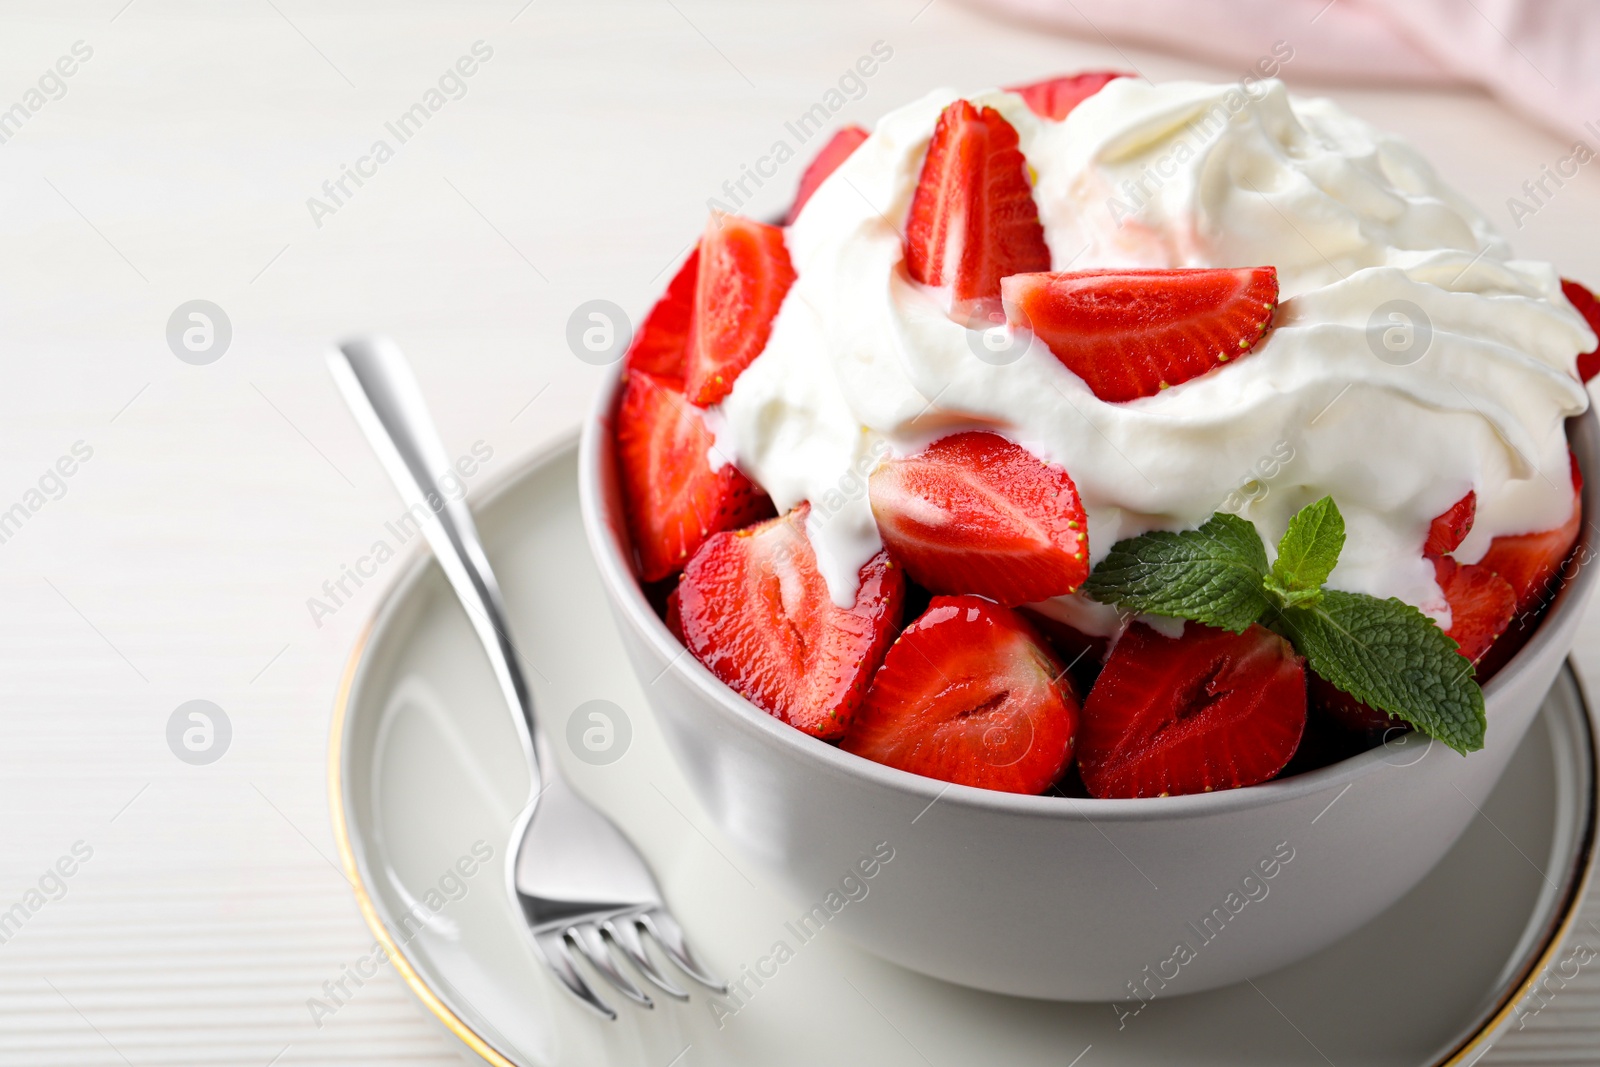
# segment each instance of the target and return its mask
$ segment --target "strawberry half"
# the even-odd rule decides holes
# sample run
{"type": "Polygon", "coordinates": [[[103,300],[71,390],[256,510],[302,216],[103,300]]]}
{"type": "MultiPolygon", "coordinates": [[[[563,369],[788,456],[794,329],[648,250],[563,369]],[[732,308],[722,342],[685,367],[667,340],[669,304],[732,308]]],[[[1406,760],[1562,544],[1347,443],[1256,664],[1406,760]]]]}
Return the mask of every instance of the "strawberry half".
{"type": "Polygon", "coordinates": [[[1476,495],[1473,489],[1446,511],[1432,520],[1424,548],[1424,555],[1435,556],[1446,555],[1454,551],[1468,535],[1475,519],[1476,507],[1476,495]]]}
{"type": "Polygon", "coordinates": [[[1516,610],[1517,597],[1510,584],[1491,569],[1481,564],[1461,564],[1447,556],[1435,556],[1433,560],[1437,580],[1450,607],[1452,619],[1447,635],[1458,643],[1460,653],[1476,666],[1510,623],[1516,610]]]}
{"type": "Polygon", "coordinates": [[[699,261],[698,244],[669,284],[667,290],[649,312],[627,353],[625,365],[629,371],[643,371],[681,383],[684,376],[687,344],[692,319],[699,261]]]}
{"type": "Polygon", "coordinates": [[[1285,639],[1257,624],[1239,635],[1188,621],[1180,639],[1167,638],[1144,624],[1135,623],[1121,636],[1085,706],[1078,755],[1080,773],[1090,794],[1096,797],[1139,797],[1196,793],[1257,784],[1278,775],[1293,755],[1305,729],[1307,701],[1306,674],[1302,660],[1285,639]]]}
{"type": "Polygon", "coordinates": [[[889,650],[842,748],[880,763],[947,782],[1022,794],[1043,793],[1063,772],[1071,760],[1080,704],[1065,670],[1017,613],[975,596],[933,597],[929,609],[903,632],[889,650]]]}
{"type": "MultiPolygon", "coordinates": [[[[1568,279],[1562,279],[1562,292],[1584,318],[1590,329],[1600,336],[1600,301],[1584,285],[1568,279]]],[[[1600,346],[1590,352],[1578,354],[1577,371],[1580,380],[1587,383],[1600,372],[1600,346]]]]}
{"type": "Polygon", "coordinates": [[[845,734],[899,625],[905,592],[904,573],[881,552],[861,568],[859,589],[852,608],[839,608],[832,600],[803,527],[810,505],[803,504],[786,515],[751,528],[716,534],[690,560],[678,588],[678,618],[687,648],[718,678],[767,713],[813,736],[830,740],[845,734]]]}
{"type": "Polygon", "coordinates": [[[991,432],[967,432],[945,437],[915,456],[887,461],[869,476],[869,502],[888,551],[918,583],[936,593],[974,593],[1011,607],[1073,592],[1088,575],[1086,517],[1075,487],[1066,471],[1039,460],[1024,449],[991,432]]]}
{"type": "Polygon", "coordinates": [[[1217,365],[1245,354],[1267,333],[1279,294],[1276,270],[1271,266],[1239,269],[1112,270],[1024,274],[1006,278],[1001,285],[1008,322],[1029,329],[1103,401],[1120,402],[1147,396],[1205,373],[1217,365]]]}
{"type": "Polygon", "coordinates": [[[1051,260],[1015,129],[995,110],[958,99],[941,113],[923,164],[906,223],[904,256],[912,279],[931,286],[951,286],[955,306],[1000,298],[1002,277],[1017,273],[1049,270],[1051,260]]]}
{"type": "Polygon", "coordinates": [[[765,493],[730,463],[713,472],[706,457],[714,439],[701,417],[671,381],[641,371],[629,373],[616,418],[616,441],[625,510],[643,581],[652,582],[675,574],[712,533],[744,525],[772,514],[772,505],[765,493]]]}
{"type": "Polygon", "coordinates": [[[690,401],[704,408],[717,403],[729,393],[737,376],[761,353],[769,338],[772,325],[785,296],[796,278],[780,228],[729,215],[714,215],[700,244],[700,265],[687,344],[685,389],[690,401]]]}
{"type": "Polygon", "coordinates": [[[1546,531],[1496,537],[1479,564],[1499,575],[1509,583],[1516,596],[1516,614],[1521,616],[1538,609],[1553,592],[1559,569],[1573,549],[1582,525],[1581,489],[1582,475],[1574,455],[1571,460],[1574,500],[1571,515],[1563,525],[1546,531]]]}
{"type": "Polygon", "coordinates": [[[805,205],[818,188],[869,136],[869,132],[862,127],[851,125],[838,130],[822,148],[803,172],[796,196],[785,221],[785,225],[792,225],[805,205]]]}
{"type": "Polygon", "coordinates": [[[1019,94],[1033,113],[1043,118],[1058,121],[1064,119],[1081,102],[1096,93],[1114,79],[1134,76],[1123,72],[1093,71],[1058,77],[1020,86],[1010,87],[1008,91],[1019,94]]]}

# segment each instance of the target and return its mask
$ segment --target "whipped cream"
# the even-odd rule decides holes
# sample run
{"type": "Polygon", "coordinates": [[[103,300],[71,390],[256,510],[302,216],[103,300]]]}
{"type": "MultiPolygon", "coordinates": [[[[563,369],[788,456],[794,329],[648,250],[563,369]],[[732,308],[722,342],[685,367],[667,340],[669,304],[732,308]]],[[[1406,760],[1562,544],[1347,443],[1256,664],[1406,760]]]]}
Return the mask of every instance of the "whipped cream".
{"type": "MultiPolygon", "coordinates": [[[[780,510],[812,500],[808,530],[833,599],[853,603],[859,568],[882,546],[865,492],[866,476],[886,456],[912,454],[946,433],[991,429],[1070,472],[1087,512],[1091,562],[1099,561],[1117,540],[1152,530],[1193,528],[1227,505],[1254,524],[1271,550],[1300,506],[1331,493],[1347,521],[1347,544],[1329,583],[1335,588],[1406,600],[1448,625],[1448,608],[1421,551],[1430,520],[1475,487],[1478,519],[1457,558],[1475,562],[1495,536],[1551,528],[1569,517],[1571,485],[1563,420],[1588,406],[1574,360],[1597,340],[1565,298],[1550,264],[1512,259],[1508,244],[1407,145],[1322,100],[1293,97],[1275,80],[1251,87],[1116,79],[1058,123],[1036,117],[1016,94],[989,90],[966,98],[997,109],[1017,129],[1055,269],[1276,266],[1282,295],[1271,331],[1252,352],[1203,376],[1129,403],[1102,402],[1038,340],[1005,366],[977,358],[970,331],[946,315],[943,295],[906,275],[900,234],[939,112],[959,95],[941,90],[892,113],[818,190],[785,238],[797,273],[764,351],[738,379],[713,421],[720,450],[766,489],[780,510]],[[1381,360],[1368,340],[1375,311],[1397,299],[1421,309],[1432,332],[1424,355],[1381,360]]],[[[1094,634],[1115,630],[1113,611],[1076,595],[1051,601],[1046,609],[1094,634]]]]}

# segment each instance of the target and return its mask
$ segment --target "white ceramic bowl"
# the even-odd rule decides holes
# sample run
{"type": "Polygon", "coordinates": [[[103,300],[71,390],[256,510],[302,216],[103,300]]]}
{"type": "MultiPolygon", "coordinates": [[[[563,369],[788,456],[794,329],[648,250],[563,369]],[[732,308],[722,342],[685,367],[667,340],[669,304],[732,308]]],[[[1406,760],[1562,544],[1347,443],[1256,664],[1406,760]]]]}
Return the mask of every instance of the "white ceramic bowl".
{"type": "MultiPolygon", "coordinates": [[[[1485,687],[1489,726],[1484,749],[1466,758],[1425,739],[1383,746],[1316,771],[1253,787],[1201,795],[1119,800],[1021,796],[938,782],[858,758],[782,724],[725,686],[683,649],[647,603],[633,572],[612,454],[611,424],[621,372],[604,386],[581,442],[579,489],[586,532],[629,656],[677,760],[710,816],[741,855],[796,902],[789,935],[804,939],[826,925],[886,959],[938,978],[999,993],[1063,1000],[1142,999],[1198,991],[1253,977],[1305,957],[1373,919],[1413,887],[1453,844],[1501,775],[1572,646],[1581,611],[1593,589],[1592,567],[1575,566],[1531,641],[1485,687]]],[[[1573,447],[1585,472],[1584,512],[1600,515],[1600,428],[1592,410],[1572,424],[1573,447]]],[[[1586,524],[1575,558],[1587,562],[1597,541],[1586,524]]]]}

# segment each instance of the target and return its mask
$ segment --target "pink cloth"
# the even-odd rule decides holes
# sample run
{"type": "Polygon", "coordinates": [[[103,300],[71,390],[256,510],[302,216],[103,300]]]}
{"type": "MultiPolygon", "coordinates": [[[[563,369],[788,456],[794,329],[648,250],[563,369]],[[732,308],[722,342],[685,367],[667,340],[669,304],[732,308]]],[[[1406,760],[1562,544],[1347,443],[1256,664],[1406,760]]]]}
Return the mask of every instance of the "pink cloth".
{"type": "Polygon", "coordinates": [[[972,0],[1029,22],[1061,29],[1088,40],[1151,45],[1250,72],[1283,41],[1294,50],[1282,73],[1291,79],[1416,86],[1479,85],[1525,115],[1557,132],[1600,145],[1600,4],[1592,0],[1212,0],[972,0]]]}

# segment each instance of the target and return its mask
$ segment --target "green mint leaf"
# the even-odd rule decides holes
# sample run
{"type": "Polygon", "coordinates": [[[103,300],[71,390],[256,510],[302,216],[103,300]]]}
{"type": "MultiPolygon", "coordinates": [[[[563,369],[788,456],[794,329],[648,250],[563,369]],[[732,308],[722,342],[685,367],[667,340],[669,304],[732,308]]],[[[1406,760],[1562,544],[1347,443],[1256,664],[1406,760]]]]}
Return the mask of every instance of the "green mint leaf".
{"type": "Polygon", "coordinates": [[[1291,520],[1278,548],[1267,586],[1281,596],[1286,606],[1308,600],[1313,603],[1337,562],[1345,540],[1345,523],[1331,496],[1326,496],[1300,510],[1291,520]]]}
{"type": "Polygon", "coordinates": [[[1116,543],[1081,587],[1092,598],[1134,612],[1187,619],[1241,633],[1270,607],[1263,585],[1268,568],[1264,545],[1251,523],[1232,514],[1217,513],[1197,530],[1177,532],[1157,531],[1116,543]]]}
{"type": "Polygon", "coordinates": [[[1486,724],[1483,696],[1467,660],[1459,654],[1457,644],[1416,608],[1392,597],[1388,599],[1326,589],[1317,605],[1286,608],[1270,625],[1289,639],[1315,672],[1340,689],[1375,708],[1388,712],[1464,754],[1482,748],[1486,724]]]}

